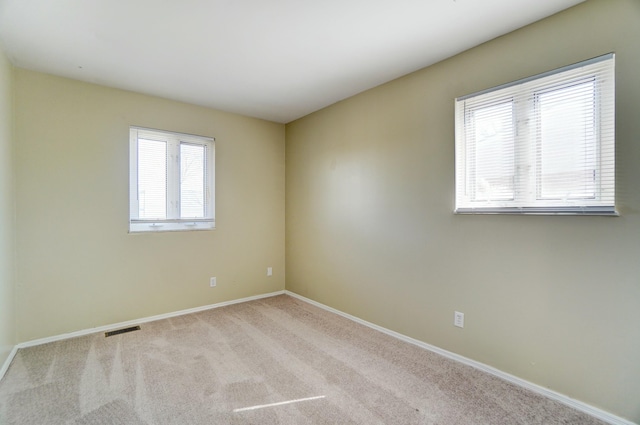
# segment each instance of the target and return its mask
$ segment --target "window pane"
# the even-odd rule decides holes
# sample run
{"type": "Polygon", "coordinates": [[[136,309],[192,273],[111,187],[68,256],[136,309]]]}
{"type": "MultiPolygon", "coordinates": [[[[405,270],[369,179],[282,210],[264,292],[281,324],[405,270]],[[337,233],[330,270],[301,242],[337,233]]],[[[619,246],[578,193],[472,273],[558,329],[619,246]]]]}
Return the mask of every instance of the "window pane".
{"type": "Polygon", "coordinates": [[[594,198],[596,189],[597,146],[595,114],[595,84],[593,80],[537,94],[537,104],[540,116],[539,122],[538,173],[539,186],[538,197],[542,199],[559,199],[594,198]]]}
{"type": "Polygon", "coordinates": [[[471,128],[472,134],[470,140],[474,141],[471,146],[470,153],[472,159],[470,163],[473,168],[469,174],[472,180],[471,185],[474,195],[473,200],[509,200],[514,198],[514,171],[515,173],[513,101],[500,103],[471,110],[471,128]]]}
{"type": "Polygon", "coordinates": [[[166,198],[167,176],[166,164],[167,162],[167,149],[166,142],[143,139],[138,139],[138,203],[139,207],[138,216],[141,219],[166,219],[166,198]]]}
{"type": "Polygon", "coordinates": [[[180,195],[181,218],[204,218],[206,213],[205,208],[205,167],[206,147],[203,145],[198,145],[182,143],[180,145],[181,168],[180,195]]]}

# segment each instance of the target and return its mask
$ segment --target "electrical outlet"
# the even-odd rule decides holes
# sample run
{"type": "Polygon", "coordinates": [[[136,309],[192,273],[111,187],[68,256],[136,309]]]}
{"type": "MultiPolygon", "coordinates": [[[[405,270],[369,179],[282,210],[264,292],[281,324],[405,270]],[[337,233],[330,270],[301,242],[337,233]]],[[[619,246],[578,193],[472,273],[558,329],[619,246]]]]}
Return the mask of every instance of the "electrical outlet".
{"type": "Polygon", "coordinates": [[[272,268],[273,267],[268,267],[267,270],[267,276],[272,276],[273,273],[272,268]]]}
{"type": "Polygon", "coordinates": [[[210,280],[210,287],[216,287],[217,282],[216,281],[216,277],[211,277],[210,280]]]}
{"type": "Polygon", "coordinates": [[[454,313],[454,326],[462,328],[464,327],[464,313],[456,311],[454,313]]]}

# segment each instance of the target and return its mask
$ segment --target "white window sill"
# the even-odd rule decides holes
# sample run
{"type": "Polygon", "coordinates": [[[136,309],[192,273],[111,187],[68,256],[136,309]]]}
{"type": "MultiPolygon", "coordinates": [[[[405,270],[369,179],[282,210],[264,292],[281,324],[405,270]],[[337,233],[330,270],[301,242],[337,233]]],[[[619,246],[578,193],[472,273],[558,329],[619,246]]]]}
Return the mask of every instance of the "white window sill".
{"type": "Polygon", "coordinates": [[[591,216],[604,216],[617,217],[621,215],[615,209],[606,207],[581,207],[576,208],[566,207],[557,208],[533,207],[522,208],[512,207],[504,208],[459,208],[454,210],[454,214],[467,215],[494,215],[498,214],[509,215],[536,215],[591,216]]]}
{"type": "Polygon", "coordinates": [[[130,222],[129,229],[129,233],[138,233],[184,231],[190,231],[213,230],[215,229],[215,221],[191,221],[169,222],[164,222],[160,221],[158,222],[130,222]]]}

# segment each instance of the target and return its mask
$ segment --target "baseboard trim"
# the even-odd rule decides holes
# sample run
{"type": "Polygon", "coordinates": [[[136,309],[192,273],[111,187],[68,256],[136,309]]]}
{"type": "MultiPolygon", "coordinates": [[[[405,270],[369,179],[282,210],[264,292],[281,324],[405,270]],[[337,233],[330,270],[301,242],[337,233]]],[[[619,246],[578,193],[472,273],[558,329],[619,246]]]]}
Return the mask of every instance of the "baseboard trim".
{"type": "Polygon", "coordinates": [[[502,379],[568,406],[582,412],[608,423],[612,425],[639,425],[635,423],[590,405],[549,389],[517,377],[493,367],[432,345],[388,329],[364,320],[287,290],[284,293],[297,299],[341,316],[358,323],[396,338],[403,341],[436,353],[448,358],[483,371],[502,379]]]}
{"type": "MultiPolygon", "coordinates": [[[[275,292],[257,295],[239,299],[212,304],[193,308],[166,313],[128,321],[92,328],[33,340],[17,344],[14,348],[14,352],[21,348],[25,348],[62,340],[78,337],[100,332],[106,332],[111,330],[133,326],[145,323],[199,312],[222,307],[275,296],[284,294],[285,290],[275,292]]],[[[12,355],[10,355],[8,360],[13,358],[15,354],[12,350],[12,355]]],[[[10,361],[6,361],[7,369],[10,361]]],[[[4,372],[5,368],[4,365],[2,371],[4,372]]]]}
{"type": "Polygon", "coordinates": [[[2,380],[10,365],[18,350],[18,346],[14,345],[8,356],[0,369],[0,380],[2,380]]]}

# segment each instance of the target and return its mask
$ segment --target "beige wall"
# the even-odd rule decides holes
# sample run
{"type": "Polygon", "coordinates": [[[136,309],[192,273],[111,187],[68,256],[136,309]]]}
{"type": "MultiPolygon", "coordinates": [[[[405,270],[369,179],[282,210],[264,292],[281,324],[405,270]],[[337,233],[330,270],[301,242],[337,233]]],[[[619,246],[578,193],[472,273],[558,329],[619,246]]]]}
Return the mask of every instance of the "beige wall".
{"type": "Polygon", "coordinates": [[[4,363],[15,343],[14,300],[14,206],[13,181],[12,154],[12,68],[0,47],[0,366],[4,363]]]}
{"type": "Polygon", "coordinates": [[[284,289],[284,126],[246,117],[24,70],[15,69],[15,162],[17,214],[17,340],[23,341],[280,290],[284,289]],[[216,137],[216,230],[151,234],[128,234],[128,153],[130,125],[216,137]],[[217,288],[209,288],[210,276],[217,276],[217,288]],[[273,267],[273,277],[266,277],[266,268],[273,267]]]}
{"type": "Polygon", "coordinates": [[[588,2],[405,77],[346,100],[286,125],[286,215],[287,289],[372,322],[483,363],[635,421],[640,421],[640,38],[640,1],[602,0],[588,2]],[[613,51],[617,53],[617,205],[622,217],[461,216],[452,214],[454,199],[454,98],[613,51]],[[466,323],[464,330],[453,326],[454,309],[465,313],[466,323]]]}

